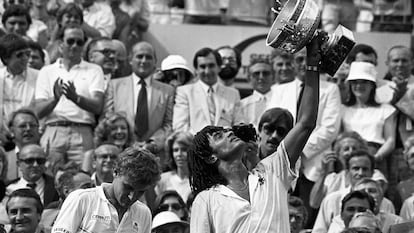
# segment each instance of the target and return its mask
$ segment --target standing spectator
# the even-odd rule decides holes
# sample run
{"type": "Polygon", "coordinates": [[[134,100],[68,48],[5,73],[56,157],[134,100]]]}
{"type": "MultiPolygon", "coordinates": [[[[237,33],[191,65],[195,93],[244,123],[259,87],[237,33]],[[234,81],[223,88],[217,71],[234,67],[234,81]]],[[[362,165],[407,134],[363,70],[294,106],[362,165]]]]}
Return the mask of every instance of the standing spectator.
{"type": "Polygon", "coordinates": [[[271,60],[273,65],[273,69],[275,73],[275,80],[277,84],[281,84],[293,81],[295,78],[295,72],[293,64],[294,60],[293,55],[284,51],[274,49],[271,53],[271,60]]]}
{"type": "Polygon", "coordinates": [[[28,66],[31,68],[38,70],[40,70],[45,64],[46,55],[45,52],[39,44],[33,41],[28,41],[29,49],[30,49],[30,53],[28,61],[28,66]]]}
{"type": "Polygon", "coordinates": [[[46,206],[50,203],[59,199],[58,194],[54,186],[54,179],[50,176],[45,173],[46,171],[45,162],[46,164],[46,154],[40,146],[34,144],[30,144],[23,147],[19,153],[18,158],[18,166],[22,173],[22,177],[19,178],[13,181],[7,186],[6,191],[6,195],[9,196],[15,190],[23,188],[30,188],[36,191],[40,198],[43,204],[46,206]]]}
{"type": "Polygon", "coordinates": [[[30,52],[28,44],[22,37],[16,34],[8,34],[0,38],[0,58],[5,67],[0,68],[0,92],[2,92],[0,96],[0,107],[1,111],[0,118],[0,126],[3,130],[7,129],[6,125],[12,113],[18,109],[31,106],[33,103],[35,95],[35,89],[38,71],[27,67],[30,52]]]}
{"type": "Polygon", "coordinates": [[[46,128],[41,140],[41,143],[44,148],[48,148],[50,155],[50,165],[53,169],[57,164],[65,164],[68,160],[75,161],[79,164],[82,162],[82,154],[86,151],[93,148],[93,133],[92,128],[95,123],[95,115],[100,115],[103,107],[104,89],[104,82],[102,69],[97,65],[82,61],[81,56],[82,50],[85,40],[83,30],[77,25],[69,25],[63,29],[60,47],[63,56],[53,64],[43,67],[39,74],[36,86],[36,109],[40,118],[45,117],[46,128]]]}
{"type": "Polygon", "coordinates": [[[150,187],[156,183],[160,175],[160,171],[155,156],[148,151],[137,148],[126,148],[121,154],[114,173],[115,176],[112,184],[105,183],[95,188],[75,191],[68,195],[64,203],[53,227],[52,233],[65,232],[78,232],[81,230],[89,232],[130,232],[149,233],[151,229],[151,213],[148,207],[138,200],[150,187]],[[105,220],[100,221],[96,219],[105,220]]]}
{"type": "Polygon", "coordinates": [[[193,73],[189,67],[188,68],[187,62],[182,56],[178,55],[168,55],[161,63],[161,67],[162,75],[159,81],[169,84],[176,88],[176,87],[181,86],[193,81],[193,73]]]}
{"type": "Polygon", "coordinates": [[[271,87],[274,82],[274,73],[271,65],[268,60],[261,59],[257,59],[250,62],[248,69],[248,80],[253,88],[253,94],[241,100],[241,108],[247,122],[252,123],[257,130],[260,118],[266,109],[268,102],[270,102],[272,95],[271,87]]]}
{"type": "Polygon", "coordinates": [[[83,17],[84,23],[82,24],[82,28],[87,36],[92,38],[99,37],[109,37],[111,38],[116,26],[115,22],[115,18],[109,5],[105,2],[96,2],[96,0],[81,0],[81,5],[83,9],[83,17]]]}
{"type": "Polygon", "coordinates": [[[133,73],[129,76],[122,78],[113,80],[112,82],[114,89],[114,108],[115,112],[125,112],[128,121],[134,130],[135,135],[138,142],[147,143],[152,143],[156,145],[158,149],[163,149],[166,137],[171,133],[174,95],[174,88],[158,81],[153,78],[156,67],[156,55],[153,46],[147,42],[138,42],[133,48],[130,58],[130,62],[132,67],[133,73]]]}
{"type": "Polygon", "coordinates": [[[235,48],[233,48],[229,46],[222,46],[216,49],[216,51],[220,54],[222,61],[220,72],[218,73],[220,80],[219,78],[220,83],[226,86],[230,87],[234,87],[234,83],[242,63],[241,58],[241,53],[235,48]]]}
{"type": "Polygon", "coordinates": [[[201,48],[194,56],[193,64],[196,70],[196,74],[199,79],[196,83],[183,86],[177,88],[174,110],[173,121],[173,127],[174,131],[189,131],[191,134],[197,132],[207,125],[222,126],[229,126],[243,122],[243,117],[240,108],[240,96],[237,90],[218,83],[218,75],[222,62],[220,55],[215,51],[209,48],[201,48]]]}

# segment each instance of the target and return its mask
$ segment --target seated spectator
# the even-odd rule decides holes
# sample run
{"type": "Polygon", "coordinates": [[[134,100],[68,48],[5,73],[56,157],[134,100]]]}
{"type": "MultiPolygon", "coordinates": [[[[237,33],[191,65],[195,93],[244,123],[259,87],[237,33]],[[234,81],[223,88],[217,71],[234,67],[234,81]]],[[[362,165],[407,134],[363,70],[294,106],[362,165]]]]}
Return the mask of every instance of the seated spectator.
{"type": "Polygon", "coordinates": [[[307,221],[307,216],[308,214],[305,206],[303,202],[300,198],[293,196],[289,196],[288,201],[289,216],[290,222],[290,233],[300,233],[304,228],[307,221]]]}
{"type": "Polygon", "coordinates": [[[238,51],[238,49],[225,45],[227,46],[222,46],[216,49],[216,51],[220,54],[222,61],[221,67],[220,68],[220,72],[218,73],[219,77],[218,81],[225,86],[230,87],[235,87],[234,83],[240,68],[241,68],[242,63],[242,59],[240,51],[238,51]]]}
{"type": "Polygon", "coordinates": [[[153,218],[152,228],[151,232],[154,233],[166,233],[170,232],[179,233],[187,233],[189,229],[189,223],[186,221],[182,221],[174,212],[168,211],[164,211],[159,213],[153,218]]]}
{"type": "Polygon", "coordinates": [[[98,186],[105,182],[106,183],[112,183],[114,177],[113,177],[115,165],[118,159],[118,157],[121,151],[116,145],[112,144],[105,144],[105,143],[97,147],[94,151],[94,165],[95,171],[92,175],[92,180],[95,186],[98,186]]]}
{"type": "Polygon", "coordinates": [[[59,200],[58,194],[55,188],[54,181],[53,177],[46,174],[46,165],[45,167],[46,159],[46,155],[42,148],[38,145],[34,144],[30,144],[24,146],[20,151],[18,155],[18,166],[23,176],[9,183],[6,189],[6,196],[10,196],[12,192],[18,189],[25,188],[30,188],[36,191],[40,197],[42,203],[46,206],[51,202],[59,200]]]}
{"type": "Polygon", "coordinates": [[[161,63],[161,68],[162,74],[160,79],[157,79],[160,81],[171,85],[175,87],[181,86],[193,81],[193,74],[191,70],[188,66],[187,62],[182,56],[178,55],[168,55],[161,63]]]}
{"type": "Polygon", "coordinates": [[[369,211],[364,211],[366,212],[361,212],[354,214],[349,224],[348,228],[355,229],[359,231],[364,230],[365,230],[371,233],[380,233],[384,232],[385,233],[389,231],[381,231],[381,227],[382,223],[381,222],[374,214],[369,211]]]}
{"type": "Polygon", "coordinates": [[[29,49],[30,49],[30,53],[28,61],[28,66],[31,68],[35,69],[40,70],[45,64],[46,55],[45,52],[39,44],[33,41],[28,41],[29,49]]]}
{"type": "Polygon", "coordinates": [[[10,194],[9,198],[6,204],[6,208],[11,226],[10,232],[17,233],[34,233],[43,232],[42,228],[39,224],[43,210],[43,205],[38,194],[32,189],[28,188],[24,188],[22,189],[18,189],[14,191],[10,194]]]}
{"type": "Polygon", "coordinates": [[[82,6],[83,12],[83,17],[84,21],[82,25],[82,28],[86,36],[91,38],[102,37],[107,37],[111,38],[113,33],[115,30],[116,26],[115,22],[115,18],[109,5],[105,2],[98,2],[95,0],[81,0],[80,2],[82,6]]]}
{"type": "Polygon", "coordinates": [[[188,221],[189,219],[189,215],[187,207],[185,203],[179,194],[175,191],[171,190],[168,190],[158,195],[155,201],[155,208],[153,212],[153,216],[155,216],[159,213],[165,211],[171,211],[175,213],[180,219],[184,221],[188,221]]]}
{"type": "Polygon", "coordinates": [[[170,170],[161,174],[161,178],[155,187],[155,191],[158,196],[163,192],[167,190],[174,190],[179,193],[183,200],[187,200],[188,196],[191,192],[189,181],[189,174],[187,160],[187,152],[190,147],[193,143],[193,135],[187,132],[176,132],[170,135],[166,141],[166,146],[165,151],[169,156],[160,164],[167,165],[170,170]]]}

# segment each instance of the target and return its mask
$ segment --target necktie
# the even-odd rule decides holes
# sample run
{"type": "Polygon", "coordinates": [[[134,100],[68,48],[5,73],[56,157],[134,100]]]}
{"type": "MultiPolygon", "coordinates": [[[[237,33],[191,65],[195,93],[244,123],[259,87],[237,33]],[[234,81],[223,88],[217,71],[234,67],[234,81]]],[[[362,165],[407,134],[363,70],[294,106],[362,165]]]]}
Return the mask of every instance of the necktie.
{"type": "Polygon", "coordinates": [[[141,137],[147,132],[148,128],[148,110],[147,95],[146,84],[143,78],[139,82],[140,85],[141,83],[141,88],[138,97],[137,106],[137,110],[135,120],[135,132],[137,136],[141,137]]]}
{"type": "Polygon", "coordinates": [[[214,98],[214,89],[211,87],[209,87],[208,92],[208,96],[207,100],[208,104],[209,113],[211,125],[214,125],[215,120],[215,116],[216,108],[214,98]]]}
{"type": "Polygon", "coordinates": [[[36,183],[28,183],[27,186],[28,187],[34,190],[35,190],[35,189],[37,185],[36,183]]]}
{"type": "Polygon", "coordinates": [[[297,101],[297,108],[296,117],[296,121],[298,120],[299,112],[300,104],[302,99],[304,87],[304,83],[303,82],[301,83],[299,89],[300,87],[299,95],[297,101]]]}

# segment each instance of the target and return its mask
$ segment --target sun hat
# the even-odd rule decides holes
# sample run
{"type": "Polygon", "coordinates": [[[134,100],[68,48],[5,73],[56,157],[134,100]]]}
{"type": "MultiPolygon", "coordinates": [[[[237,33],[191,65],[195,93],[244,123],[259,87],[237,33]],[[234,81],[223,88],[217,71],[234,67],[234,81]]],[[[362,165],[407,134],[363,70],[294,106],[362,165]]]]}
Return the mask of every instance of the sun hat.
{"type": "Polygon", "coordinates": [[[163,211],[154,216],[152,223],[152,230],[156,230],[157,228],[171,224],[178,224],[188,228],[189,224],[189,223],[185,221],[182,221],[174,212],[168,211],[163,211]]]}
{"type": "Polygon", "coordinates": [[[352,62],[350,67],[349,69],[349,73],[347,78],[346,81],[359,80],[367,80],[376,83],[376,79],[377,73],[375,66],[371,63],[367,62],[352,62]]]}
{"type": "Polygon", "coordinates": [[[182,56],[178,55],[169,55],[162,61],[161,66],[161,70],[164,71],[179,68],[184,69],[192,73],[191,69],[188,67],[187,62],[182,56]]]}

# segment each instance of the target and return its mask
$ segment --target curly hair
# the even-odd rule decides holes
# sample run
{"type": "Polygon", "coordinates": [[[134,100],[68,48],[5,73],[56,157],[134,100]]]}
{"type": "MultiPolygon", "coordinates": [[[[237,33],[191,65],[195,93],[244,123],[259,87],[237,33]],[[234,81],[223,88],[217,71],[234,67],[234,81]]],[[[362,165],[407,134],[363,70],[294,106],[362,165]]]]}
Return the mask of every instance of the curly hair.
{"type": "Polygon", "coordinates": [[[175,142],[188,148],[190,148],[193,143],[193,139],[194,137],[191,133],[187,132],[175,132],[169,136],[166,141],[165,146],[165,150],[168,154],[168,161],[167,159],[168,167],[172,170],[176,170],[177,168],[173,155],[173,145],[175,142]]]}
{"type": "Polygon", "coordinates": [[[132,145],[134,136],[130,125],[127,120],[127,118],[123,115],[119,113],[108,113],[99,123],[95,129],[94,136],[94,142],[96,147],[100,146],[100,145],[109,141],[109,137],[111,130],[111,126],[113,126],[117,120],[123,120],[126,122],[128,129],[128,137],[126,145],[124,145],[123,149],[132,145]]]}
{"type": "Polygon", "coordinates": [[[159,213],[163,211],[159,209],[160,205],[164,202],[166,198],[170,197],[174,197],[177,198],[178,201],[181,206],[184,213],[184,216],[180,219],[187,222],[189,219],[189,214],[186,203],[184,201],[177,191],[173,190],[167,190],[158,195],[155,201],[155,207],[153,213],[153,217],[157,215],[159,213]]]}
{"type": "Polygon", "coordinates": [[[209,140],[208,136],[214,133],[225,129],[221,127],[213,126],[206,126],[199,132],[195,136],[193,142],[194,142],[190,149],[188,153],[189,175],[189,179],[191,188],[195,195],[204,190],[216,185],[220,184],[227,185],[227,180],[219,173],[217,165],[218,161],[212,164],[208,164],[205,160],[213,154],[213,151],[209,144],[209,140]]]}
{"type": "Polygon", "coordinates": [[[161,171],[158,163],[158,159],[148,150],[137,147],[127,147],[119,156],[119,160],[118,160],[114,170],[115,174],[121,176],[125,176],[129,178],[134,186],[141,185],[154,185],[160,178],[161,171]]]}

